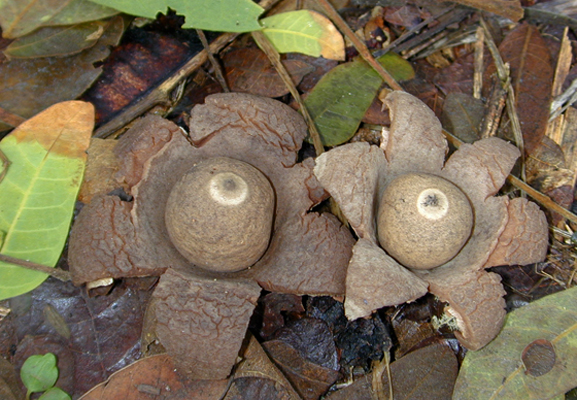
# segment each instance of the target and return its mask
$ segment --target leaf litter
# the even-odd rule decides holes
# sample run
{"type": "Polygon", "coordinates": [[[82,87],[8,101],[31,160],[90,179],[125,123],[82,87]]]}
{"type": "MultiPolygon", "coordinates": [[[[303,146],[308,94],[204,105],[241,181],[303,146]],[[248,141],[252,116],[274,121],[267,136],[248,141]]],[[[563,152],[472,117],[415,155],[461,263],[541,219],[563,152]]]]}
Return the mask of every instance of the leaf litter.
{"type": "MultiPolygon", "coordinates": [[[[304,309],[288,304],[274,306],[276,301],[285,302],[282,298],[269,298],[265,303],[257,302],[255,297],[250,296],[256,311],[248,323],[250,331],[256,334],[263,347],[270,349],[268,356],[256,347],[257,342],[253,339],[249,340],[251,350],[241,353],[245,358],[237,367],[237,373],[225,398],[255,397],[257,392],[266,398],[307,398],[306,393],[316,393],[309,398],[316,398],[329,387],[334,378],[332,374],[338,370],[337,380],[330,390],[334,392],[328,398],[346,393],[345,382],[355,380],[356,384],[385,398],[392,388],[395,398],[401,398],[409,393],[426,398],[448,398],[457,372],[455,356],[461,361],[465,352],[453,336],[454,323],[443,317],[446,304],[428,300],[429,296],[419,299],[415,304],[379,309],[370,319],[347,322],[341,303],[328,297],[303,297],[301,304],[305,305],[304,309]],[[299,341],[315,337],[310,327],[323,325],[334,338],[341,366],[329,366],[320,359],[310,357],[316,349],[304,346],[299,341]],[[402,387],[396,374],[408,375],[400,366],[403,362],[418,368],[440,368],[441,373],[431,386],[417,375],[417,382],[410,387],[402,387]],[[325,377],[323,383],[307,378],[307,373],[325,377]],[[261,314],[261,303],[278,311],[261,314]],[[300,329],[298,334],[288,332],[300,324],[308,329],[300,329]],[[389,368],[385,354],[390,352],[393,358],[389,368]],[[260,332],[261,324],[269,323],[267,332],[260,332]],[[261,362],[253,362],[252,354],[259,354],[261,362]],[[363,337],[364,345],[353,343],[363,337]],[[392,385],[387,384],[389,373],[392,378],[392,385]],[[276,366],[270,364],[269,357],[276,361],[276,366]],[[386,335],[394,333],[396,340],[386,335]]],[[[489,93],[491,86],[500,85],[499,81],[475,72],[483,71],[473,57],[474,49],[472,45],[450,41],[467,32],[469,39],[476,40],[473,32],[465,28],[475,26],[478,16],[470,10],[466,13],[446,11],[429,5],[375,8],[366,6],[359,12],[343,11],[348,23],[363,36],[373,51],[389,44],[391,40],[400,39],[393,47],[403,48],[404,32],[409,32],[423,22],[424,26],[414,30],[422,33],[414,35],[401,55],[411,59],[416,77],[403,84],[405,88],[426,102],[441,118],[444,128],[458,135],[472,131],[482,135],[486,126],[494,126],[494,132],[506,138],[513,138],[508,116],[494,115],[480,107],[473,116],[470,104],[478,104],[484,100],[473,96],[474,76],[481,76],[485,93],[489,93]],[[426,18],[442,18],[447,15],[457,18],[440,30],[447,40],[444,48],[419,59],[418,41],[434,37],[433,28],[427,29],[426,18]],[[381,33],[390,37],[389,41],[375,40],[381,33]],[[464,20],[456,15],[469,15],[470,19],[464,20]],[[454,95],[461,92],[470,97],[454,95]]],[[[540,31],[525,22],[509,32],[503,42],[498,34],[495,39],[504,59],[512,64],[511,85],[519,95],[516,104],[524,136],[528,161],[538,160],[537,164],[528,164],[534,184],[568,208],[572,203],[572,186],[575,180],[571,142],[571,108],[562,116],[567,118],[566,128],[559,138],[550,134],[546,116],[552,88],[552,61],[548,60],[543,48],[555,59],[555,45],[544,46],[542,41],[561,37],[560,31],[553,25],[540,27],[540,31]],[[522,85],[530,79],[541,81],[539,92],[530,84],[522,85]],[[544,67],[535,69],[526,67],[532,62],[546,63],[544,67]],[[525,47],[507,44],[509,40],[524,40],[525,47]]],[[[18,297],[22,302],[11,301],[12,313],[0,321],[4,336],[12,339],[1,341],[3,355],[16,362],[22,362],[24,355],[51,349],[65,360],[74,359],[64,349],[63,344],[75,340],[74,313],[66,305],[44,304],[64,285],[50,278],[41,288],[49,284],[52,295],[46,295],[41,301],[31,303],[28,294],[18,297]],[[26,323],[16,324],[19,318],[41,321],[46,327],[40,329],[36,323],[27,330],[26,323]],[[25,331],[35,335],[38,348],[21,340],[25,331]],[[11,357],[10,346],[21,347],[17,358],[11,357]],[[30,304],[37,304],[34,318],[27,314],[31,311],[30,304]],[[15,326],[20,326],[20,334],[14,336],[15,326]],[[22,313],[16,316],[17,304],[22,313]]],[[[573,256],[572,233],[575,225],[558,216],[550,226],[556,234],[552,238],[547,262],[521,268],[515,265],[493,269],[503,276],[508,293],[505,297],[508,310],[524,305],[519,311],[527,309],[532,318],[537,315],[544,319],[542,325],[550,323],[563,325],[562,313],[549,313],[549,305],[541,312],[532,311],[532,300],[571,285],[574,276],[571,261],[573,256]]],[[[563,346],[563,354],[570,358],[575,346],[541,334],[519,346],[514,355],[499,352],[499,357],[517,361],[521,372],[514,376],[544,382],[565,359],[557,346],[563,346]]],[[[108,161],[102,164],[109,171],[90,175],[92,182],[107,181],[102,188],[84,190],[86,202],[97,192],[114,193],[122,207],[131,207],[131,184],[114,180],[121,169],[110,155],[110,149],[98,150],[94,149],[91,154],[105,154],[108,161]]],[[[143,354],[155,352],[153,340],[145,343],[141,349],[130,351],[128,359],[119,358],[103,371],[88,365],[83,372],[100,371],[92,376],[69,374],[74,377],[66,388],[78,396],[143,354]]],[[[107,385],[93,390],[111,389],[114,396],[138,398],[140,393],[161,398],[163,388],[153,383],[143,382],[136,386],[136,390],[126,391],[119,380],[118,386],[107,385]]],[[[466,1],[467,5],[494,12],[517,21],[521,6],[516,2],[505,7],[498,1],[479,4],[474,1],[466,1]]],[[[218,381],[213,381],[214,385],[202,386],[204,381],[182,383],[182,397],[191,388],[202,388],[209,398],[219,398],[223,393],[218,381]]],[[[466,370],[468,363],[479,353],[469,351],[466,356],[458,378],[454,396],[469,386],[466,370]]],[[[354,115],[353,127],[347,128],[335,144],[343,143],[354,134],[366,113],[361,111],[354,115]]],[[[110,293],[95,298],[106,302],[109,297],[123,293],[122,284],[93,290],[93,292],[110,293]]],[[[204,103],[203,89],[186,92],[180,107],[191,99],[191,104],[204,103]]],[[[327,73],[321,68],[312,73],[302,69],[303,80],[317,81],[327,73]]],[[[486,13],[487,22],[496,32],[507,33],[510,28],[500,26],[497,19],[486,13]]],[[[386,91],[377,98],[378,84],[367,104],[373,104],[378,110],[386,96],[386,91]]],[[[543,387],[535,384],[522,395],[539,397],[543,387]]],[[[131,174],[140,174],[138,153],[133,153],[131,174]]],[[[549,383],[549,389],[561,393],[570,389],[570,384],[553,385],[549,383]]],[[[13,108],[7,108],[11,116],[28,118],[36,112],[25,114],[13,108]]],[[[325,198],[320,193],[321,188],[315,185],[307,187],[314,198],[325,198]]],[[[514,311],[508,319],[502,335],[489,344],[490,347],[508,332],[509,322],[518,311],[514,311]]],[[[516,197],[515,189],[506,185],[501,193],[516,197]]],[[[345,41],[348,61],[356,51],[345,41]]],[[[512,394],[517,397],[520,392],[514,385],[515,380],[510,378],[512,394]]],[[[118,305],[103,314],[111,316],[124,306],[118,305]]],[[[311,93],[311,86],[300,85],[305,97],[311,93]]],[[[136,292],[150,294],[150,282],[136,292]]],[[[148,90],[158,83],[143,82],[142,90],[148,90]]],[[[110,345],[100,344],[109,348],[111,353],[126,354],[110,345]]],[[[177,121],[187,121],[182,110],[175,116],[177,121]]],[[[299,157],[311,154],[311,149],[305,145],[299,157]]],[[[246,72],[259,74],[259,67],[250,66],[246,72]]],[[[163,363],[173,361],[165,356],[154,356],[163,363]]],[[[139,322],[135,322],[130,332],[140,332],[139,322]]],[[[491,55],[485,53],[485,65],[491,64],[491,55]]],[[[570,374],[559,373],[560,378],[571,380],[570,374]]],[[[131,102],[119,102],[119,111],[131,102]]],[[[116,94],[109,90],[105,95],[112,99],[116,94]]],[[[378,134],[372,144],[382,144],[378,134]]],[[[197,72],[196,76],[207,76],[207,72],[197,72]]],[[[502,349],[515,347],[507,342],[502,349]]],[[[236,50],[242,59],[242,46],[236,50]]],[[[138,363],[146,364],[150,358],[145,358],[138,363]]],[[[485,108],[490,111],[492,104],[485,104],[485,108]]],[[[213,67],[207,66],[205,70],[211,73],[213,67]]],[[[298,296],[290,302],[299,303],[298,296]]],[[[272,284],[273,293],[279,290],[272,284]]],[[[57,12],[52,20],[59,20],[57,12]]],[[[531,9],[526,9],[527,15],[531,15],[531,9]]],[[[440,43],[436,37],[431,43],[440,43]]],[[[102,8],[100,12],[113,12],[102,8]]],[[[252,91],[249,86],[241,90],[252,91]]],[[[273,96],[273,92],[260,94],[273,96]]],[[[134,292],[129,290],[129,296],[134,296],[134,292]]],[[[182,379],[173,375],[170,379],[182,379]]],[[[99,88],[100,82],[91,89],[99,88]]],[[[71,5],[82,1],[71,1],[71,5]]]]}

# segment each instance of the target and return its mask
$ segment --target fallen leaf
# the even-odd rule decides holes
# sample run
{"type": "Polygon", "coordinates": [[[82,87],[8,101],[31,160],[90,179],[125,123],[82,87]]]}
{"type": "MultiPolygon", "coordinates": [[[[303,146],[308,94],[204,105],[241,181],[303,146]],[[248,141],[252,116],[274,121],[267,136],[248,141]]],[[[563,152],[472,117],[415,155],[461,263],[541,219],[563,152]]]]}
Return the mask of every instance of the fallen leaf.
{"type": "Polygon", "coordinates": [[[507,315],[506,322],[499,336],[480,351],[469,352],[464,359],[455,387],[453,400],[474,398],[485,399],[491,398],[532,399],[552,398],[573,388],[577,379],[577,370],[572,367],[577,361],[577,288],[572,288],[543,298],[513,311],[507,315]],[[532,346],[550,342],[539,351],[541,355],[528,361],[528,355],[532,346]],[[531,369],[527,369],[523,359],[523,354],[531,369]]]}
{"type": "MultiPolygon", "coordinates": [[[[396,400],[407,399],[416,400],[420,399],[427,400],[443,400],[451,398],[454,382],[457,375],[458,366],[456,357],[448,346],[437,343],[412,352],[391,364],[390,366],[392,381],[392,391],[396,400]]],[[[328,396],[326,400],[344,400],[348,399],[367,400],[374,400],[375,389],[381,389],[381,395],[389,396],[389,384],[388,375],[385,369],[382,374],[383,379],[379,382],[377,377],[365,377],[357,380],[351,385],[335,392],[328,396]]]]}
{"type": "Polygon", "coordinates": [[[195,28],[207,30],[229,32],[245,32],[257,30],[262,28],[258,21],[258,16],[264,11],[262,7],[250,0],[222,0],[215,2],[209,2],[202,0],[155,0],[143,2],[135,2],[131,0],[91,0],[95,3],[114,8],[125,13],[151,19],[155,19],[158,13],[167,13],[168,8],[175,10],[179,14],[185,16],[184,28],[195,28]]]}
{"type": "Polygon", "coordinates": [[[466,143],[472,143],[480,138],[479,128],[484,114],[484,105],[482,101],[464,93],[453,92],[448,94],[443,105],[443,113],[441,119],[442,124],[445,129],[452,133],[466,143]]]}
{"type": "Polygon", "coordinates": [[[72,0],[54,16],[43,24],[45,26],[71,25],[108,18],[119,13],[118,11],[112,8],[105,7],[88,0],[72,0]]]}
{"type": "Polygon", "coordinates": [[[519,0],[454,0],[456,3],[486,11],[502,16],[516,22],[523,17],[523,9],[519,0]]]}
{"type": "Polygon", "coordinates": [[[521,358],[525,368],[525,374],[537,377],[547,374],[554,367],[556,360],[556,353],[552,343],[545,339],[537,339],[528,345],[523,351],[521,358]]]}
{"type": "Polygon", "coordinates": [[[72,55],[81,52],[81,51],[94,45],[102,35],[108,23],[104,21],[96,21],[64,27],[47,27],[41,28],[29,35],[16,39],[3,51],[8,57],[13,58],[58,57],[72,55]]]}
{"type": "MultiPolygon", "coordinates": [[[[382,82],[381,77],[363,60],[359,58],[351,62],[340,65],[334,68],[321,79],[307,97],[305,103],[318,129],[325,146],[335,146],[349,140],[355,133],[363,117],[373,101],[382,82]]],[[[409,63],[394,53],[388,53],[377,60],[398,80],[402,81],[410,79],[414,76],[414,71],[409,63]]]]}
{"type": "MultiPolygon", "coordinates": [[[[87,150],[94,123],[94,109],[91,104],[77,101],[58,103],[22,124],[0,142],[0,149],[11,163],[4,178],[0,184],[0,230],[3,240],[0,250],[3,254],[54,267],[59,258],[68,235],[69,226],[83,174],[87,150]]],[[[9,263],[0,262],[2,281],[0,288],[0,300],[31,291],[47,278],[46,274],[24,269],[9,263]]]]}
{"type": "Polygon", "coordinates": [[[116,372],[106,381],[96,386],[79,399],[84,400],[120,399],[129,400],[141,400],[147,398],[158,400],[184,400],[188,399],[201,400],[211,400],[221,398],[227,388],[228,380],[187,380],[179,376],[171,358],[164,354],[144,358],[116,372]]]}
{"type": "MultiPolygon", "coordinates": [[[[511,78],[515,96],[515,102],[525,146],[526,153],[530,154],[540,143],[546,132],[549,117],[551,97],[551,91],[553,80],[553,68],[549,50],[543,38],[536,27],[525,23],[520,25],[508,34],[499,47],[504,62],[509,63],[511,71],[511,78]]],[[[494,71],[494,67],[487,69],[488,73],[494,71]]]]}
{"type": "Polygon", "coordinates": [[[316,57],[322,56],[327,59],[341,60],[345,60],[344,43],[343,38],[331,21],[323,15],[313,11],[307,10],[302,10],[273,15],[260,21],[265,28],[261,31],[273,44],[279,53],[297,52],[316,57]]]}
{"type": "MultiPolygon", "coordinates": [[[[289,91],[281,77],[276,71],[265,54],[261,50],[254,48],[244,48],[231,51],[225,54],[222,59],[225,70],[226,79],[232,92],[244,92],[273,98],[282,96],[288,94],[289,91]]],[[[303,61],[297,60],[282,60],[283,64],[291,76],[295,85],[299,84],[303,77],[314,69],[303,61]]]]}
{"type": "Polygon", "coordinates": [[[20,388],[18,376],[14,367],[12,364],[2,357],[0,357],[0,398],[7,400],[19,400],[24,397],[22,392],[20,388]]]}
{"type": "Polygon", "coordinates": [[[68,4],[71,0],[5,0],[0,3],[0,25],[2,28],[2,35],[7,38],[15,38],[29,33],[42,26],[44,22],[54,16],[68,4]]]}
{"type": "MultiPolygon", "coordinates": [[[[24,118],[29,118],[50,106],[61,101],[75,99],[89,87],[98,77],[102,71],[101,67],[95,67],[94,64],[106,58],[110,52],[109,47],[117,44],[124,30],[124,23],[122,17],[114,17],[100,39],[93,47],[74,56],[63,58],[55,58],[51,57],[25,60],[12,60],[0,64],[0,76],[4,77],[0,82],[0,107],[24,118]]],[[[10,126],[0,121],[0,130],[7,130],[10,126]]]]}

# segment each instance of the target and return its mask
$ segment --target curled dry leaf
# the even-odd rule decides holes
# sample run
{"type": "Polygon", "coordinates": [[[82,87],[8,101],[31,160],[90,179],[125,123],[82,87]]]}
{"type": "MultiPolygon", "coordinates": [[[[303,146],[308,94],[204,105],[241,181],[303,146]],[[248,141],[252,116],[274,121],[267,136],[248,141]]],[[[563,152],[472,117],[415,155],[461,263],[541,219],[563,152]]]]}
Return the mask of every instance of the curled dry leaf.
{"type": "Polygon", "coordinates": [[[506,264],[526,264],[540,261],[545,257],[548,244],[546,218],[536,205],[525,200],[495,197],[519,155],[518,149],[500,139],[491,138],[463,145],[445,163],[445,155],[448,149],[438,119],[422,102],[407,93],[393,91],[384,101],[389,107],[392,121],[390,131],[383,137],[381,148],[362,143],[347,144],[322,155],[317,159],[315,174],[321,183],[336,200],[360,239],[355,245],[346,278],[346,315],[351,319],[367,316],[375,309],[414,300],[429,291],[450,304],[446,311],[457,320],[459,340],[470,349],[481,348],[497,335],[502,325],[505,312],[504,292],[498,275],[485,272],[485,268],[506,264]],[[383,208],[395,206],[393,215],[406,208],[406,214],[394,217],[404,218],[401,227],[419,215],[421,230],[417,229],[404,237],[414,251],[422,254],[422,264],[403,265],[394,244],[382,237],[390,220],[383,208]],[[437,257],[437,249],[449,246],[437,238],[454,237],[456,228],[446,221],[451,221],[450,214],[459,201],[472,209],[474,224],[464,245],[459,244],[449,258],[428,266],[428,261],[437,257]],[[429,188],[415,194],[415,202],[407,202],[413,195],[407,194],[394,203],[386,192],[387,187],[409,175],[432,176],[429,188]],[[448,189],[441,188],[449,183],[465,196],[451,198],[448,189]],[[436,227],[439,235],[427,235],[427,243],[423,243],[425,232],[431,225],[436,227]],[[380,214],[377,231],[382,249],[375,238],[376,213],[380,214]]]}
{"type": "MultiPolygon", "coordinates": [[[[78,285],[103,279],[164,274],[155,293],[158,333],[162,342],[181,369],[193,376],[219,379],[227,376],[233,364],[261,287],[267,290],[284,293],[318,295],[343,295],[346,270],[353,242],[351,235],[332,215],[309,212],[312,207],[329,196],[314,177],[312,159],[296,163],[297,153],[306,134],[306,124],[295,111],[277,101],[245,94],[234,93],[208,96],[204,105],[196,106],[191,113],[189,142],[177,126],[159,117],[149,116],[139,121],[118,142],[114,150],[118,165],[115,177],[118,187],[124,186],[134,200],[126,202],[115,196],[97,193],[79,215],[71,233],[69,257],[73,282],[78,285]],[[228,157],[255,166],[270,182],[276,197],[276,208],[269,246],[260,259],[249,268],[238,272],[222,273],[195,265],[182,255],[172,242],[165,224],[165,207],[172,189],[182,176],[204,160],[217,157],[228,157]]],[[[224,180],[223,188],[242,187],[243,183],[224,180]]],[[[208,237],[216,243],[212,250],[219,252],[218,242],[224,237],[208,237]]],[[[236,226],[232,220],[226,233],[235,232],[236,226]]],[[[219,218],[222,214],[217,212],[207,218],[219,218]]],[[[214,180],[208,190],[214,190],[214,180]]],[[[234,199],[240,202],[244,194],[234,199]]]]}

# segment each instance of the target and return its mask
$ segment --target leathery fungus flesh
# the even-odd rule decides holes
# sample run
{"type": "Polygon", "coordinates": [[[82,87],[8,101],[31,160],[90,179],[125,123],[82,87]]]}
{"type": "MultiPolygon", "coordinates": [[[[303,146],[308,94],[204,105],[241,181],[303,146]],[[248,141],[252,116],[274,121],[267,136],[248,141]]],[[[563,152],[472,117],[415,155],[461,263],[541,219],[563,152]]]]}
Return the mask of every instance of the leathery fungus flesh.
{"type": "MultiPolygon", "coordinates": [[[[329,196],[313,175],[313,159],[297,162],[297,154],[306,135],[306,124],[297,112],[275,100],[244,94],[234,93],[208,96],[203,104],[192,108],[188,134],[173,123],[156,116],[148,116],[138,121],[116,143],[94,140],[93,145],[112,149],[113,155],[107,158],[105,171],[113,171],[108,186],[95,193],[84,194],[83,198],[91,199],[76,218],[70,238],[69,259],[73,282],[78,285],[104,279],[155,275],[160,277],[147,313],[152,332],[173,359],[178,371],[192,379],[225,379],[237,360],[250,318],[262,290],[302,295],[344,295],[346,270],[354,240],[349,232],[333,215],[309,211],[329,196]],[[132,201],[117,195],[119,187],[132,197],[132,201]]],[[[98,160],[93,159],[89,148],[87,173],[97,177],[98,160]]]]}
{"type": "Polygon", "coordinates": [[[536,263],[546,258],[548,230],[544,214],[537,205],[524,199],[496,196],[520,154],[516,147],[498,138],[490,138],[463,145],[445,161],[448,148],[440,123],[432,111],[418,99],[404,92],[391,92],[384,101],[390,112],[391,124],[389,131],[384,131],[380,147],[363,143],[350,143],[331,150],[318,157],[314,172],[320,182],[336,201],[359,238],[353,249],[346,276],[345,313],[350,320],[370,315],[373,310],[415,300],[429,291],[448,304],[446,311],[459,325],[455,334],[464,346],[473,350],[483,347],[498,334],[505,317],[504,291],[499,275],[485,270],[492,266],[536,263]],[[417,182],[426,177],[443,183],[461,199],[456,202],[463,209],[455,213],[447,190],[417,182]],[[454,218],[445,226],[437,225],[440,215],[454,218]],[[405,180],[412,180],[408,194],[398,187],[405,180]]]}

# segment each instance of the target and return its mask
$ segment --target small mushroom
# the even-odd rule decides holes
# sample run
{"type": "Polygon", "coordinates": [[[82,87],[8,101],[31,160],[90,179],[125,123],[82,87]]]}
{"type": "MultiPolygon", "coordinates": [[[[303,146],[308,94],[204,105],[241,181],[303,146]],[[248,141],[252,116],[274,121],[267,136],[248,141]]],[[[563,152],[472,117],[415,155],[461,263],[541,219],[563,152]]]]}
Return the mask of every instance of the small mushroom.
{"type": "Polygon", "coordinates": [[[353,239],[351,234],[332,214],[310,211],[314,206],[327,198],[328,194],[313,175],[314,162],[310,158],[297,163],[298,152],[306,135],[306,125],[300,115],[288,106],[275,100],[239,93],[209,95],[203,104],[192,108],[188,135],[172,122],[151,115],[139,120],[117,142],[113,149],[117,164],[113,181],[118,184],[94,195],[90,203],[83,207],[72,228],[69,251],[70,268],[73,282],[78,285],[108,278],[161,275],[153,296],[154,305],[147,314],[153,321],[158,339],[173,358],[178,369],[189,378],[222,379],[228,375],[237,359],[252,312],[262,289],[283,293],[315,295],[343,295],[345,288],[346,268],[352,252],[353,239]],[[197,177],[206,174],[218,178],[202,186],[197,177]],[[198,202],[212,198],[213,207],[198,206],[198,202]],[[238,254],[233,243],[239,243],[246,239],[247,243],[238,254]],[[244,201],[254,197],[259,203],[245,208],[244,201]],[[116,189],[121,187],[131,196],[118,197],[116,189]],[[254,236],[260,236],[256,243],[247,244],[254,236]],[[224,252],[233,258],[224,262],[224,252]],[[231,174],[230,163],[239,173],[231,174]],[[221,207],[222,202],[239,206],[221,207]],[[204,222],[194,225],[194,218],[204,222]]]}
{"type": "Polygon", "coordinates": [[[408,173],[395,178],[385,189],[381,199],[378,216],[378,236],[381,246],[394,258],[404,266],[416,269],[430,269],[446,263],[460,251],[470,236],[473,224],[473,214],[469,200],[457,186],[443,178],[434,175],[421,173],[408,173]]]}
{"type": "Polygon", "coordinates": [[[390,131],[384,131],[381,147],[371,146],[367,143],[353,143],[340,146],[321,155],[316,159],[315,176],[338,203],[342,211],[359,238],[353,249],[346,280],[345,313],[351,319],[368,316],[377,308],[412,301],[429,291],[448,305],[445,311],[457,321],[458,330],[455,334],[462,344],[472,351],[483,347],[498,334],[505,316],[504,290],[498,275],[484,270],[493,266],[534,263],[545,259],[548,245],[546,216],[536,205],[524,199],[511,199],[507,196],[496,196],[520,154],[516,147],[498,138],[487,138],[471,144],[464,144],[445,161],[448,148],[440,123],[432,111],[421,101],[407,93],[397,91],[389,94],[385,100],[391,116],[390,131]],[[463,211],[450,228],[437,226],[435,219],[422,216],[450,215],[452,207],[450,201],[445,206],[446,189],[427,193],[425,185],[418,189],[412,183],[411,194],[399,193],[399,186],[406,178],[433,176],[439,182],[450,182],[449,186],[460,195],[463,211]],[[451,250],[444,254],[447,246],[437,241],[437,236],[458,237],[451,250]],[[411,219],[420,220],[412,231],[401,233],[411,219]],[[377,219],[378,238],[383,248],[378,247],[375,232],[377,219]],[[409,207],[409,219],[399,211],[409,207]],[[397,206],[388,209],[389,203],[397,206]]]}
{"type": "Polygon", "coordinates": [[[165,214],[166,227],[173,244],[184,257],[197,266],[219,272],[235,272],[249,267],[261,258],[268,246],[272,229],[275,198],[274,191],[269,181],[259,170],[247,163],[226,157],[216,157],[201,162],[183,175],[173,187],[166,203],[165,214]]]}

